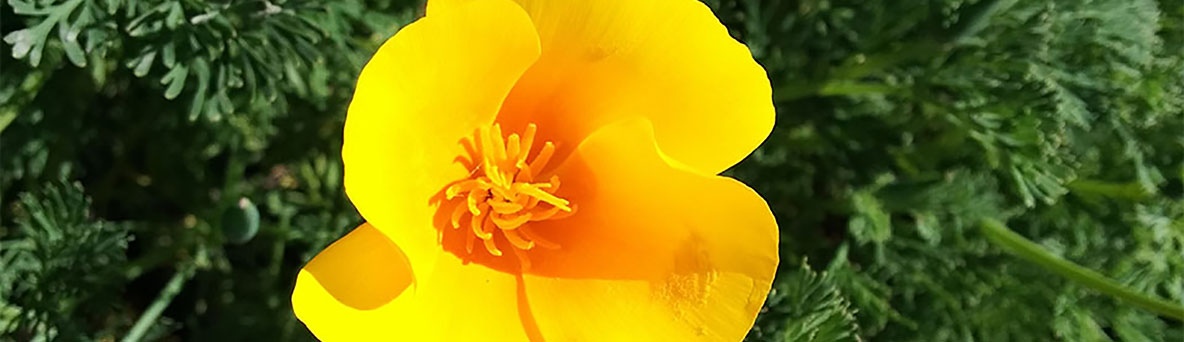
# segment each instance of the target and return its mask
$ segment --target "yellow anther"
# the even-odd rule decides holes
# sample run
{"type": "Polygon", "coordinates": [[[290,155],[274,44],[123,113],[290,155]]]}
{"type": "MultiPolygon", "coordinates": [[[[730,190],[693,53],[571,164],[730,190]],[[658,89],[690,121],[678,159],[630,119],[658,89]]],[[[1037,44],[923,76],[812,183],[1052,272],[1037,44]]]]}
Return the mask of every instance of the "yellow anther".
{"type": "Polygon", "coordinates": [[[549,141],[545,142],[539,153],[533,161],[528,164],[530,169],[537,171],[541,171],[543,167],[547,164],[555,151],[555,145],[549,141]]]}
{"type": "Polygon", "coordinates": [[[499,187],[506,187],[507,183],[504,178],[497,165],[493,165],[488,168],[486,172],[486,176],[491,180],[494,186],[499,187]]]}
{"type": "Polygon", "coordinates": [[[460,220],[464,213],[468,212],[468,207],[465,205],[456,205],[453,211],[450,216],[450,222],[453,229],[456,229],[460,227],[460,220]]]}
{"type": "Polygon", "coordinates": [[[517,160],[519,156],[521,146],[519,141],[520,137],[516,134],[512,134],[508,137],[507,144],[507,156],[506,156],[508,160],[517,160]]]}
{"type": "Polygon", "coordinates": [[[493,238],[492,231],[490,225],[493,223],[489,221],[488,216],[484,216],[478,217],[475,216],[472,222],[472,230],[475,235],[479,238],[483,240],[489,240],[493,238]]]}
{"type": "Polygon", "coordinates": [[[471,192],[472,190],[481,188],[488,189],[488,185],[477,179],[470,179],[455,184],[449,187],[446,191],[446,198],[451,199],[463,193],[471,192]]]}
{"type": "Polygon", "coordinates": [[[551,192],[553,192],[557,191],[561,184],[558,177],[556,176],[552,176],[549,181],[549,185],[551,186],[551,192]]]}
{"type": "Polygon", "coordinates": [[[528,125],[524,133],[521,143],[521,148],[522,154],[519,156],[518,161],[519,164],[523,163],[527,158],[532,148],[533,143],[537,130],[537,126],[533,123],[528,125]]]}
{"type": "Polygon", "coordinates": [[[482,211],[479,207],[479,203],[483,202],[485,198],[480,198],[481,194],[477,191],[471,191],[466,199],[468,208],[470,212],[473,216],[478,216],[482,215],[482,211]]]}
{"type": "Polygon", "coordinates": [[[483,219],[487,216],[481,215],[471,215],[470,220],[470,228],[474,230],[474,231],[478,230],[482,223],[483,223],[483,219]]]}
{"type": "Polygon", "coordinates": [[[493,148],[490,137],[491,134],[489,126],[484,126],[479,128],[476,140],[478,140],[479,152],[481,154],[482,166],[488,168],[493,148]]]}
{"type": "Polygon", "coordinates": [[[491,239],[487,239],[489,240],[484,240],[484,247],[485,245],[487,251],[492,255],[497,256],[501,256],[502,252],[496,247],[496,243],[491,239]]]}
{"type": "Polygon", "coordinates": [[[506,159],[506,150],[505,143],[503,139],[502,132],[499,124],[494,124],[492,129],[491,136],[492,146],[495,160],[499,162],[506,159]]]}

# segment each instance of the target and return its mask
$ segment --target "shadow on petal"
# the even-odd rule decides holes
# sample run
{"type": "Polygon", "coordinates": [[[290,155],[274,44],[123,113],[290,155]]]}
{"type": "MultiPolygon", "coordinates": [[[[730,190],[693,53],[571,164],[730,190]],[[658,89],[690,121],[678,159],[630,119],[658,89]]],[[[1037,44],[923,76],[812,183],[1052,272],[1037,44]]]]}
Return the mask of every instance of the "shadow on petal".
{"type": "Polygon", "coordinates": [[[407,257],[399,247],[389,240],[386,236],[369,224],[364,224],[328,247],[304,267],[322,287],[327,292],[342,304],[361,310],[369,310],[378,308],[396,298],[414,282],[414,277],[407,257]]]}

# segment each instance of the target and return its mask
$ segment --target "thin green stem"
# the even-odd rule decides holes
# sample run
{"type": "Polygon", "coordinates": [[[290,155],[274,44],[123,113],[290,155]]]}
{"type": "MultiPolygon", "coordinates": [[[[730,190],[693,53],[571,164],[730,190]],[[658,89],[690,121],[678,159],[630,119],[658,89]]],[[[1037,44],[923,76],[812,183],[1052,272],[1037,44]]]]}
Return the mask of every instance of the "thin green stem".
{"type": "Polygon", "coordinates": [[[896,90],[888,85],[864,84],[855,83],[865,76],[880,72],[904,63],[928,60],[943,60],[955,46],[980,33],[996,15],[1015,4],[1017,0],[985,0],[967,8],[957,16],[962,19],[947,31],[939,33],[934,36],[905,43],[884,51],[867,54],[855,54],[830,71],[827,80],[809,80],[779,85],[775,89],[774,100],[778,102],[790,101],[809,96],[840,96],[873,93],[886,93],[896,90]]]}
{"type": "MultiPolygon", "coordinates": [[[[887,51],[869,55],[860,55],[848,59],[829,73],[827,81],[811,80],[777,85],[773,99],[778,102],[790,101],[810,96],[821,95],[825,96],[848,95],[844,91],[853,89],[845,89],[867,75],[882,71],[903,63],[945,54],[950,48],[949,44],[944,44],[933,39],[924,39],[908,43],[887,51]]],[[[875,88],[875,92],[890,92],[894,87],[883,85],[875,88]]],[[[872,88],[862,88],[858,93],[866,93],[872,88]]]]}
{"type": "Polygon", "coordinates": [[[172,261],[176,252],[175,250],[168,248],[155,248],[147,254],[132,261],[128,262],[124,272],[125,278],[129,280],[134,280],[144,273],[147,272],[172,261]]]}
{"type": "Polygon", "coordinates": [[[1060,275],[1079,284],[1114,297],[1120,300],[1167,317],[1173,318],[1180,321],[1184,321],[1184,306],[1137,292],[1101,274],[1073,263],[1049,252],[1037,244],[1008,229],[1003,223],[992,219],[984,219],[979,225],[982,231],[990,241],[1019,257],[1060,275]]]}
{"type": "Polygon", "coordinates": [[[190,272],[186,266],[177,271],[146,310],[141,315],[129,331],[121,341],[124,342],[139,342],[156,322],[177,294],[181,292],[185,281],[189,278],[190,272]]]}
{"type": "Polygon", "coordinates": [[[817,95],[822,96],[845,96],[865,94],[882,94],[894,92],[901,88],[894,86],[880,83],[866,82],[827,82],[822,88],[817,90],[817,95]]]}

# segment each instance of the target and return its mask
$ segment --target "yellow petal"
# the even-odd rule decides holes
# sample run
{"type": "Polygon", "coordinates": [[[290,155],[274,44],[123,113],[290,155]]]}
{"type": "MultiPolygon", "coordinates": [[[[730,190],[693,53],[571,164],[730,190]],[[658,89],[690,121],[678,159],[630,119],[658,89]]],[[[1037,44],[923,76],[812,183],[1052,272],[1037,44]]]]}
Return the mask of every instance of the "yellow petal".
{"type": "Polygon", "coordinates": [[[774,115],[769,81],[762,67],[755,62],[747,48],[733,39],[708,8],[697,0],[608,0],[596,1],[516,0],[527,10],[539,34],[543,53],[511,93],[497,119],[508,127],[523,127],[528,122],[538,123],[540,140],[552,140],[573,148],[585,136],[606,124],[630,117],[646,117],[652,122],[658,143],[669,156],[705,173],[717,174],[744,158],[760,144],[773,128],[774,115]]]}
{"type": "Polygon", "coordinates": [[[370,337],[392,337],[395,331],[375,331],[363,327],[388,325],[390,307],[407,307],[410,296],[401,297],[415,281],[409,262],[402,250],[369,224],[364,224],[328,247],[302,269],[298,276],[292,298],[293,311],[320,340],[331,341],[365,340],[370,337]]]}
{"type": "Polygon", "coordinates": [[[452,253],[439,252],[430,257],[436,266],[430,277],[416,278],[402,249],[369,224],[364,224],[326,249],[300,271],[292,297],[293,311],[321,341],[525,341],[536,331],[528,314],[520,314],[519,309],[526,309],[525,302],[520,300],[521,287],[516,276],[473,263],[466,263],[452,253]]]}
{"type": "Polygon", "coordinates": [[[651,125],[642,118],[606,126],[586,139],[556,172],[565,182],[558,194],[581,206],[579,212],[567,219],[532,222],[531,231],[561,246],[556,250],[531,250],[532,267],[524,276],[527,298],[542,335],[558,341],[615,340],[662,341],[712,340],[738,341],[746,334],[767,294],[778,262],[776,223],[766,203],[752,189],[730,178],[702,174],[673,162],[655,146],[651,125]]]}
{"type": "Polygon", "coordinates": [[[466,154],[460,141],[474,132],[476,127],[489,124],[512,85],[539,54],[538,40],[529,19],[519,6],[507,0],[474,0],[437,10],[402,29],[379,49],[362,71],[347,115],[342,153],[346,193],[363,217],[398,245],[410,259],[415,275],[430,273],[433,261],[430,256],[438,250],[436,227],[448,226],[432,221],[447,183],[465,178],[469,170],[455,158],[466,154]]]}

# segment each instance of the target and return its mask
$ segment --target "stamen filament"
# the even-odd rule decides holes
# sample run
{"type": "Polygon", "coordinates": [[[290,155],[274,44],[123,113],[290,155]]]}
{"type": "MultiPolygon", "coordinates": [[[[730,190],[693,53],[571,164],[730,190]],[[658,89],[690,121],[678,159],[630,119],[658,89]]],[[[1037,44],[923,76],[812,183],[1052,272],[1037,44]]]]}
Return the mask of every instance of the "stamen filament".
{"type": "Polygon", "coordinates": [[[511,250],[519,260],[522,270],[530,270],[532,265],[528,255],[525,252],[525,250],[517,248],[511,249],[511,250]]]}
{"type": "Polygon", "coordinates": [[[515,177],[515,182],[529,182],[533,181],[533,173],[528,164],[520,162],[518,166],[519,170],[515,177]]]}
{"type": "Polygon", "coordinates": [[[478,188],[482,186],[481,182],[476,179],[470,179],[453,185],[449,187],[446,191],[446,198],[451,199],[457,196],[461,193],[468,192],[478,188]]]}
{"type": "Polygon", "coordinates": [[[524,238],[533,242],[538,246],[547,249],[559,249],[560,245],[545,239],[539,236],[530,229],[528,228],[518,230],[523,236],[524,238]]]}
{"type": "Polygon", "coordinates": [[[500,228],[504,230],[512,230],[531,220],[532,215],[528,211],[514,215],[503,215],[505,214],[490,215],[491,220],[500,228]]]}
{"type": "Polygon", "coordinates": [[[552,207],[540,212],[536,212],[532,217],[532,221],[538,221],[547,220],[562,210],[558,207],[552,207]]]}
{"type": "Polygon", "coordinates": [[[482,215],[473,215],[470,221],[470,227],[473,232],[475,236],[480,237],[482,236],[484,232],[481,227],[486,216],[482,215]]]}
{"type": "Polygon", "coordinates": [[[560,219],[565,218],[575,213],[579,208],[573,204],[570,211],[561,211],[561,208],[557,207],[553,207],[546,210],[540,212],[538,211],[532,213],[532,217],[531,221],[538,221],[554,219],[560,219]]]}
{"type": "Polygon", "coordinates": [[[509,214],[521,211],[524,207],[522,204],[511,202],[494,201],[489,203],[494,212],[504,214],[509,214]]]}
{"type": "Polygon", "coordinates": [[[515,184],[516,190],[523,193],[537,198],[541,201],[551,204],[565,211],[568,211],[572,210],[568,207],[569,201],[557,197],[549,193],[543,191],[532,185],[518,183],[520,184],[515,184]]]}
{"type": "Polygon", "coordinates": [[[536,246],[534,242],[526,239],[520,235],[519,230],[508,230],[503,232],[508,241],[515,247],[522,250],[529,250],[536,246]]]}

